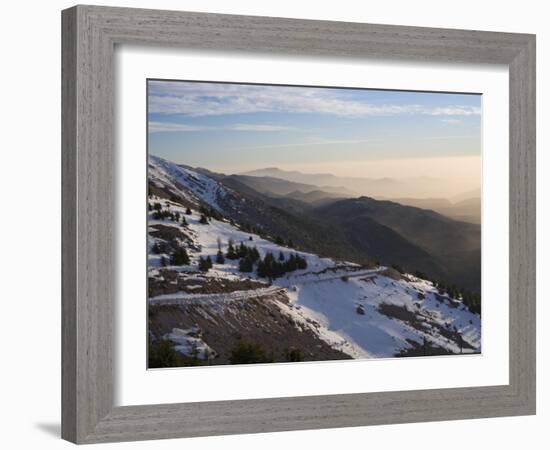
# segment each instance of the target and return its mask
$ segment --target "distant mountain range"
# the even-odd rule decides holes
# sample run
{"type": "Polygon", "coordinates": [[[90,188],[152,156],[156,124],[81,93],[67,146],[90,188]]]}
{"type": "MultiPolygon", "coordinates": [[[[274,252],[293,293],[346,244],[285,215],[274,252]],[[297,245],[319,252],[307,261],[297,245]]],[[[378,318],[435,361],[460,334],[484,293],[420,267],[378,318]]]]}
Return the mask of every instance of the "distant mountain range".
{"type": "MultiPolygon", "coordinates": [[[[459,200],[452,201],[448,199],[440,198],[428,198],[424,199],[408,198],[402,198],[388,199],[401,204],[426,209],[430,209],[448,217],[461,221],[477,224],[481,224],[481,199],[478,195],[477,197],[466,198],[459,200]]],[[[470,194],[474,195],[477,193],[473,192],[470,194]]]]}
{"type": "Polygon", "coordinates": [[[334,202],[314,210],[313,214],[320,220],[340,227],[346,235],[354,237],[354,247],[363,249],[369,254],[387,262],[392,258],[396,264],[401,264],[409,270],[414,267],[439,279],[445,279],[470,289],[479,290],[481,273],[480,240],[480,225],[472,224],[453,220],[433,211],[399,204],[395,202],[381,201],[365,197],[334,202]],[[383,230],[378,230],[375,225],[386,227],[396,234],[401,240],[405,240],[408,245],[383,230]],[[374,233],[376,245],[370,244],[374,233]],[[384,238],[389,240],[380,245],[384,238]]]}
{"type": "Polygon", "coordinates": [[[357,194],[341,186],[320,186],[292,181],[268,176],[230,175],[229,177],[252,188],[261,193],[270,195],[287,196],[300,196],[300,193],[307,194],[315,191],[324,193],[321,196],[342,197],[351,197],[357,194]]]}
{"type": "Polygon", "coordinates": [[[363,195],[373,197],[395,198],[400,197],[416,197],[420,198],[433,196],[433,192],[442,192],[446,190],[445,181],[438,178],[419,176],[413,176],[399,179],[383,178],[341,177],[325,173],[310,174],[297,171],[288,171],[273,167],[254,170],[242,173],[241,175],[257,177],[267,177],[285,180],[296,183],[301,183],[318,186],[322,191],[327,191],[327,187],[336,187],[341,190],[343,188],[355,196],[363,195]]]}
{"type": "MultiPolygon", "coordinates": [[[[429,180],[432,190],[435,180],[420,177],[416,178],[409,178],[404,181],[398,181],[387,178],[377,179],[341,178],[330,174],[306,174],[295,171],[286,171],[276,168],[268,168],[248,172],[244,175],[230,175],[235,179],[261,193],[272,196],[283,196],[319,206],[331,202],[336,199],[353,198],[363,195],[376,198],[380,200],[390,200],[403,205],[432,210],[456,220],[477,224],[481,224],[481,194],[479,189],[466,192],[451,198],[427,198],[395,197],[385,195],[392,192],[400,191],[410,184],[417,186],[429,180]],[[352,183],[354,190],[347,188],[352,183]],[[322,185],[314,183],[326,183],[322,185]]],[[[415,189],[406,188],[408,192],[415,189]]]]}

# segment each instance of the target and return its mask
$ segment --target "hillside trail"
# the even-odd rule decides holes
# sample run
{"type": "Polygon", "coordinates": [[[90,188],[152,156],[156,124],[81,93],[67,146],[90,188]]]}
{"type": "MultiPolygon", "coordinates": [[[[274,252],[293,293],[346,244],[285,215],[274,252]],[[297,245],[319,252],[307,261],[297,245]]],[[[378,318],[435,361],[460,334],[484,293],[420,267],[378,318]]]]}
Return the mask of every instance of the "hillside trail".
{"type": "Polygon", "coordinates": [[[280,285],[277,283],[264,288],[223,293],[209,294],[196,294],[183,292],[171,294],[160,295],[149,299],[149,303],[153,305],[160,305],[197,304],[222,303],[227,303],[237,301],[243,301],[249,299],[275,295],[284,292],[288,289],[296,288],[304,285],[321,283],[335,280],[339,280],[343,277],[353,278],[360,277],[371,278],[379,274],[383,270],[379,268],[377,269],[362,271],[357,271],[313,279],[306,279],[300,280],[296,278],[314,274],[310,272],[285,279],[286,283],[280,285]]]}

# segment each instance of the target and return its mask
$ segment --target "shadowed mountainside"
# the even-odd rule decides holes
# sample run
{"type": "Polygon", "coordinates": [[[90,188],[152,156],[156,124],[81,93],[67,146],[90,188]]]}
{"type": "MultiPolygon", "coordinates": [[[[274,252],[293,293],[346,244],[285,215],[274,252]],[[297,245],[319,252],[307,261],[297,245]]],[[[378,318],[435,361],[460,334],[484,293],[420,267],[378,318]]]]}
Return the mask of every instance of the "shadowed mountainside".
{"type": "MultiPolygon", "coordinates": [[[[435,270],[420,259],[415,261],[416,267],[411,267],[407,261],[394,261],[409,270],[414,269],[423,271],[437,278],[445,279],[460,286],[479,291],[481,272],[481,230],[479,225],[456,221],[435,212],[388,201],[379,201],[365,196],[355,199],[341,200],[315,210],[312,214],[320,220],[343,228],[345,233],[355,235],[358,241],[370,231],[364,224],[372,221],[389,228],[408,241],[432,256],[432,264],[439,268],[435,270]]],[[[386,259],[389,255],[382,255],[381,259],[386,259]]]]}

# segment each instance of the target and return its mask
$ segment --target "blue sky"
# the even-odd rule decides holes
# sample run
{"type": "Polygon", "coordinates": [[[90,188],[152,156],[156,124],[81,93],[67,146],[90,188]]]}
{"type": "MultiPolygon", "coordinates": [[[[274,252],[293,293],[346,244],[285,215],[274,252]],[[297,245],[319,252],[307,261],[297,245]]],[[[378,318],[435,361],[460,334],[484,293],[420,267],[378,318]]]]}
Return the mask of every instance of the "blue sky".
{"type": "Polygon", "coordinates": [[[480,161],[481,139],[481,95],[385,91],[358,89],[324,88],[165,81],[148,80],[148,141],[150,153],[180,163],[203,167],[227,173],[235,173],[262,167],[276,167],[312,172],[331,172],[339,175],[392,176],[406,176],[413,165],[418,175],[428,175],[440,169],[432,161],[444,162],[450,168],[460,166],[462,171],[475,170],[480,161]]]}

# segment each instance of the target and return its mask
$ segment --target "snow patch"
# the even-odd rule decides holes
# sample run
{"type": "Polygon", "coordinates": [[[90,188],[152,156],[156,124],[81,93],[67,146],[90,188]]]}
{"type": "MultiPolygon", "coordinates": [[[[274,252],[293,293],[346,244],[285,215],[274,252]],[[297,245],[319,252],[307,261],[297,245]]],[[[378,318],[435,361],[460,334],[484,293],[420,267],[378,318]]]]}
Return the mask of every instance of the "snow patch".
{"type": "Polygon", "coordinates": [[[172,332],[165,335],[164,338],[174,343],[175,350],[186,356],[199,358],[205,360],[214,359],[217,353],[203,341],[201,331],[197,326],[190,329],[185,329],[173,328],[172,332]]]}

